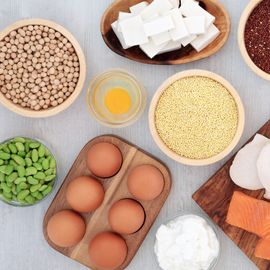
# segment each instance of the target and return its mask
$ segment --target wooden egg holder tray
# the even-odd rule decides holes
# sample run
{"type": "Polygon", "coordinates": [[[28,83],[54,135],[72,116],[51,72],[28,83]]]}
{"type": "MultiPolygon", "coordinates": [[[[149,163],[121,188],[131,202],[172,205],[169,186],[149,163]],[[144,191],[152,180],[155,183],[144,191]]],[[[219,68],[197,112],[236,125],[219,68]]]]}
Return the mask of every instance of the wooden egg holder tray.
{"type": "Polygon", "coordinates": [[[51,247],[66,256],[94,270],[99,270],[91,264],[88,252],[88,247],[91,240],[99,233],[105,231],[112,231],[108,222],[108,212],[113,204],[120,199],[129,198],[137,200],[143,206],[146,215],[144,224],[138,232],[130,235],[121,235],[126,242],[128,249],[128,253],[124,262],[117,270],[123,269],[127,267],[135,255],[154,222],[167,198],[169,194],[171,186],[171,177],[168,168],[155,158],[137,147],[115,136],[106,135],[95,138],[86,144],[79,154],[53,201],[48,209],[44,218],[43,229],[45,238],[51,247]],[[66,248],[62,248],[55,245],[48,237],[46,228],[49,220],[54,214],[62,210],[71,208],[66,200],[65,195],[68,185],[73,179],[84,175],[88,175],[93,177],[101,182],[105,191],[105,197],[103,203],[96,211],[85,214],[81,214],[85,221],[87,226],[85,235],[81,242],[74,247],[66,248]],[[140,201],[133,197],[129,192],[127,186],[127,178],[132,169],[137,166],[143,164],[149,164],[154,166],[160,170],[164,177],[165,184],[162,193],[155,199],[151,201],[140,201]],[[123,163],[119,172],[113,177],[105,179],[97,177],[91,174],[87,167],[86,162],[87,153],[91,146],[100,142],[107,142],[116,145],[121,151],[123,158],[123,163]]]}

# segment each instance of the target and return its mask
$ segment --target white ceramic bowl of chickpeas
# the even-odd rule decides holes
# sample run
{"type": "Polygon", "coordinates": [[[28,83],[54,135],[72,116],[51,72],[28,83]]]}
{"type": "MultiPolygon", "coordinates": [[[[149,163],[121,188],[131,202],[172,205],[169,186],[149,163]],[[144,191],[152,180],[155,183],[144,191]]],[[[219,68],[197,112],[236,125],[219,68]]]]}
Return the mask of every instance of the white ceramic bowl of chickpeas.
{"type": "Polygon", "coordinates": [[[86,75],[86,66],[84,54],[79,44],[72,34],[63,27],[51,21],[40,19],[30,19],[16,22],[8,27],[0,33],[0,102],[10,110],[16,113],[27,117],[38,118],[53,116],[67,109],[75,100],[79,95],[83,87],[86,75]]]}

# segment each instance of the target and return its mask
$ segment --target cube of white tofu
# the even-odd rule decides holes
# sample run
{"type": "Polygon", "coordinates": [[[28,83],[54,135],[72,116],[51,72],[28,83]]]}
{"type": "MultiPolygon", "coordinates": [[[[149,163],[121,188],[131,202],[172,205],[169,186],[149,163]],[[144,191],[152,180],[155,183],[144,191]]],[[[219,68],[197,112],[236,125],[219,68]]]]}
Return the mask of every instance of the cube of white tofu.
{"type": "Polygon", "coordinates": [[[122,44],[120,45],[124,48],[122,49],[127,49],[131,47],[129,46],[127,46],[123,37],[123,34],[119,31],[118,30],[118,21],[115,21],[115,22],[111,24],[111,26],[120,43],[122,44]]]}
{"type": "MultiPolygon", "coordinates": [[[[134,16],[134,14],[125,12],[119,12],[118,21],[118,22],[128,18],[130,18],[134,16]]],[[[118,25],[118,31],[122,32],[121,31],[119,24],[118,25]]]]}
{"type": "Polygon", "coordinates": [[[173,41],[176,41],[184,38],[190,35],[185,24],[181,13],[179,9],[177,8],[176,8],[168,12],[171,17],[174,23],[175,27],[174,29],[170,30],[170,34],[173,41]]]}
{"type": "Polygon", "coordinates": [[[182,45],[185,47],[189,44],[198,37],[195,35],[189,35],[189,36],[181,40],[182,45]]]}
{"type": "Polygon", "coordinates": [[[159,34],[155,35],[154,34],[151,38],[155,44],[156,45],[160,45],[165,43],[171,40],[171,36],[169,32],[167,30],[166,32],[159,34]]]}
{"type": "Polygon", "coordinates": [[[179,8],[180,2],[180,0],[170,0],[170,1],[174,8],[179,8]]]}
{"type": "Polygon", "coordinates": [[[211,25],[205,34],[201,35],[199,35],[196,39],[191,42],[191,44],[196,51],[199,52],[203,50],[205,48],[211,43],[219,36],[220,32],[218,28],[214,25],[211,25]]]}
{"type": "Polygon", "coordinates": [[[137,4],[130,7],[130,12],[136,15],[140,14],[149,4],[148,2],[144,1],[142,2],[141,2],[137,4]]]}
{"type": "Polygon", "coordinates": [[[216,18],[201,7],[194,1],[189,1],[185,0],[183,6],[182,4],[180,9],[182,14],[187,17],[196,16],[205,16],[206,18],[206,23],[205,25],[207,29],[211,24],[213,24],[215,20],[215,19],[216,18]]]}
{"type": "Polygon", "coordinates": [[[191,16],[193,17],[188,17],[183,19],[189,33],[192,34],[198,35],[200,34],[204,34],[206,32],[205,21],[205,16],[191,16]]]}
{"type": "Polygon", "coordinates": [[[166,43],[158,45],[155,45],[153,41],[151,40],[150,42],[142,45],[140,45],[141,50],[150,58],[152,59],[154,57],[168,44],[166,43]]]}
{"type": "Polygon", "coordinates": [[[165,17],[160,17],[156,19],[149,22],[144,23],[144,31],[147,37],[151,36],[156,35],[170,30],[174,28],[175,26],[171,17],[172,16],[163,16],[165,17]]]}
{"type": "Polygon", "coordinates": [[[138,15],[121,21],[119,21],[119,25],[125,42],[127,46],[131,46],[130,47],[143,44],[148,42],[149,41],[144,31],[144,25],[142,20],[140,16],[138,15]]]}
{"type": "Polygon", "coordinates": [[[158,13],[159,15],[163,15],[167,13],[169,10],[173,9],[173,6],[170,0],[155,0],[145,8],[140,14],[143,20],[148,20],[154,15],[152,14],[158,13]]]}
{"type": "Polygon", "coordinates": [[[161,54],[177,50],[181,49],[182,45],[181,47],[181,41],[171,41],[157,54],[161,54]]]}

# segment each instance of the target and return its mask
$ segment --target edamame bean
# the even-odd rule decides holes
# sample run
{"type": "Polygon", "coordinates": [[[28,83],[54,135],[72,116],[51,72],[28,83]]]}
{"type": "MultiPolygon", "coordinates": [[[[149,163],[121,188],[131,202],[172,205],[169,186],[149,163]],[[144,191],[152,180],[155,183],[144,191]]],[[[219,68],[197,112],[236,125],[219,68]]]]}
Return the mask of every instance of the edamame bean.
{"type": "Polygon", "coordinates": [[[25,197],[25,201],[29,204],[34,204],[35,202],[35,198],[33,196],[29,195],[25,197]]]}
{"type": "Polygon", "coordinates": [[[42,162],[42,166],[44,170],[48,170],[49,168],[49,160],[48,159],[44,159],[42,162]]]}
{"type": "Polygon", "coordinates": [[[18,178],[13,182],[17,185],[23,182],[26,182],[27,179],[24,177],[20,177],[18,178]]]}
{"type": "Polygon", "coordinates": [[[0,159],[0,165],[3,165],[4,164],[4,160],[0,159]]]}
{"type": "Polygon", "coordinates": [[[34,163],[33,166],[39,171],[41,171],[43,168],[41,164],[39,163],[34,163]]]}
{"type": "Polygon", "coordinates": [[[28,190],[24,190],[20,192],[17,197],[19,201],[20,200],[23,201],[30,193],[30,191],[28,190]]]}
{"type": "MultiPolygon", "coordinates": [[[[38,193],[37,195],[37,199],[40,200],[42,200],[46,195],[41,194],[43,193],[38,193]]],[[[48,194],[49,194],[49,193],[48,192],[48,194]]]]}
{"type": "Polygon", "coordinates": [[[42,185],[39,189],[38,191],[43,192],[46,188],[47,190],[48,185],[42,185]]]}
{"type": "Polygon", "coordinates": [[[24,151],[20,151],[16,154],[19,156],[23,158],[27,155],[26,154],[24,151]]]}
{"type": "Polygon", "coordinates": [[[49,169],[45,171],[46,176],[54,174],[54,169],[49,169]]]}
{"type": "Polygon", "coordinates": [[[52,191],[52,187],[50,186],[48,186],[47,189],[46,189],[41,193],[45,196],[47,195],[52,191]]]}
{"type": "Polygon", "coordinates": [[[52,157],[51,156],[50,163],[50,168],[54,169],[55,167],[56,169],[56,160],[52,157]]]}
{"type": "Polygon", "coordinates": [[[20,156],[13,154],[11,157],[18,165],[25,166],[26,164],[25,165],[25,160],[20,156]]]}
{"type": "Polygon", "coordinates": [[[8,143],[9,150],[10,148],[11,153],[16,154],[18,150],[17,150],[16,146],[12,143],[10,143],[9,145],[8,143]]]}
{"type": "Polygon", "coordinates": [[[6,181],[10,183],[13,183],[18,177],[18,173],[16,172],[14,172],[12,173],[6,177],[6,181]]]}
{"type": "Polygon", "coordinates": [[[10,201],[12,198],[12,194],[10,193],[3,192],[3,195],[6,200],[10,201]]]}
{"type": "Polygon", "coordinates": [[[25,160],[25,162],[28,167],[32,166],[32,162],[31,158],[26,157],[25,160]]]}
{"type": "Polygon", "coordinates": [[[31,156],[32,160],[34,163],[38,161],[38,156],[39,158],[38,154],[38,151],[35,149],[33,149],[31,156]]]}
{"type": "Polygon", "coordinates": [[[2,151],[0,151],[0,159],[5,160],[9,160],[10,158],[10,154],[2,151]]]}
{"type": "Polygon", "coordinates": [[[40,158],[44,157],[45,155],[45,147],[42,145],[40,145],[38,149],[38,154],[40,158]]]}
{"type": "Polygon", "coordinates": [[[55,179],[56,175],[49,175],[45,177],[45,182],[49,182],[55,179]]]}
{"type": "Polygon", "coordinates": [[[25,147],[23,143],[19,142],[16,142],[15,144],[17,149],[19,149],[17,150],[22,152],[25,151],[25,147]]]}
{"type": "Polygon", "coordinates": [[[29,144],[29,146],[31,149],[35,149],[39,147],[40,145],[41,144],[37,142],[33,142],[29,144]]]}
{"type": "Polygon", "coordinates": [[[36,185],[39,184],[39,181],[33,177],[31,176],[30,175],[27,179],[27,182],[32,185],[36,185]]]}
{"type": "Polygon", "coordinates": [[[38,191],[41,186],[40,184],[36,184],[38,185],[34,185],[30,187],[31,194],[32,193],[38,191]]]}
{"type": "Polygon", "coordinates": [[[20,188],[20,190],[25,190],[29,188],[29,186],[26,182],[22,182],[18,185],[20,188]]]}
{"type": "Polygon", "coordinates": [[[1,172],[0,173],[0,182],[4,182],[5,180],[5,174],[1,172]]]}
{"type": "Polygon", "coordinates": [[[10,155],[11,152],[7,145],[4,145],[2,149],[5,153],[9,153],[10,155]]]}
{"type": "Polygon", "coordinates": [[[14,142],[18,142],[25,143],[25,138],[20,137],[16,137],[15,139],[14,137],[14,142]]]}
{"type": "Polygon", "coordinates": [[[11,188],[9,187],[8,186],[6,183],[2,182],[0,185],[4,192],[6,193],[10,193],[11,192],[11,188]]]}
{"type": "Polygon", "coordinates": [[[37,169],[34,167],[27,167],[25,173],[26,176],[35,175],[37,173],[37,169]]]}
{"type": "Polygon", "coordinates": [[[33,178],[40,180],[45,180],[46,176],[45,173],[41,172],[39,172],[33,176],[35,177],[33,178]]]}
{"type": "Polygon", "coordinates": [[[18,173],[19,177],[24,177],[26,172],[25,169],[26,168],[22,166],[18,166],[16,169],[18,173]]]}

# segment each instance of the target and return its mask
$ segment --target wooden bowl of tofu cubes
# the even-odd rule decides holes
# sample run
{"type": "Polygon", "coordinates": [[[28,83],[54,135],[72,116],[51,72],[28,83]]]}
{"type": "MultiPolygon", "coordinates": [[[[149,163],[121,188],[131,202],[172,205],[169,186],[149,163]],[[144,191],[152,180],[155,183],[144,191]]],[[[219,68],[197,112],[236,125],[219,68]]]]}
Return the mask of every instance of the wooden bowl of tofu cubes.
{"type": "Polygon", "coordinates": [[[188,63],[208,57],[219,51],[227,41],[230,31],[231,24],[229,14],[221,3],[217,0],[149,0],[145,1],[141,0],[116,0],[104,13],[101,23],[101,31],[104,41],[111,50],[122,56],[135,61],[147,64],[174,65],[188,63]]]}

